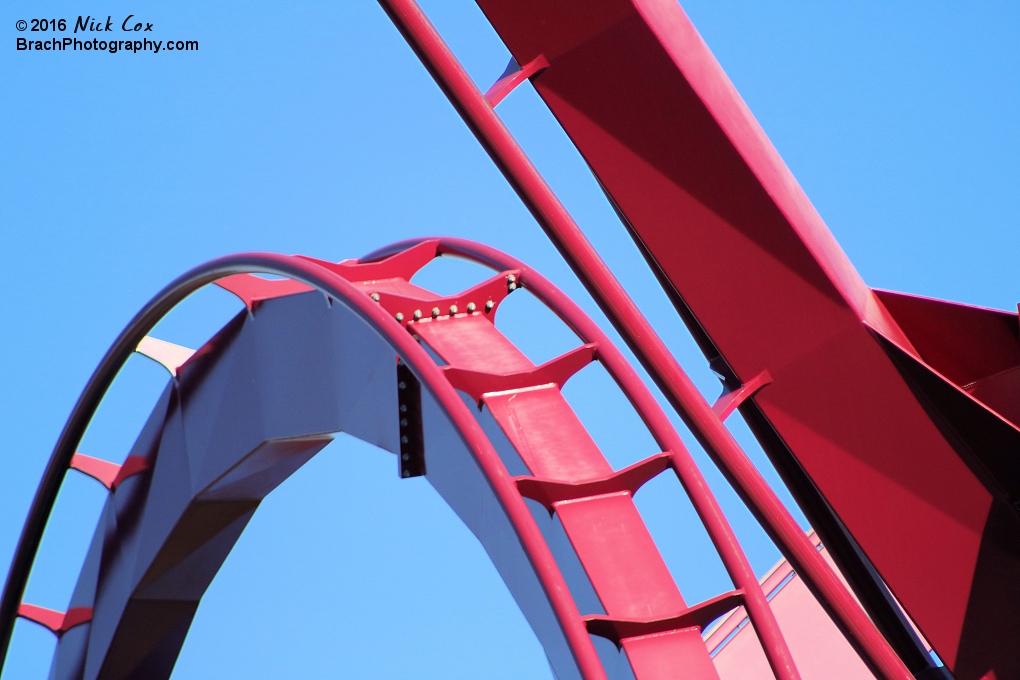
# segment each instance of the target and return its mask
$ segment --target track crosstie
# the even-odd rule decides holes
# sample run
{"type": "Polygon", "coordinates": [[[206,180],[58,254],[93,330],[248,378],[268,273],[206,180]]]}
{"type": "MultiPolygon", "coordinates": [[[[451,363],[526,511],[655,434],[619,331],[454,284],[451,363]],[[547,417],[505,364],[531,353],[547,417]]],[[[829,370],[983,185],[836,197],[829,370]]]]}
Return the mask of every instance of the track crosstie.
{"type": "Polygon", "coordinates": [[[52,629],[58,637],[53,678],[168,678],[202,595],[263,497],[342,431],[396,453],[402,477],[424,475],[481,541],[539,638],[558,678],[667,678],[679,666],[692,678],[718,678],[700,631],[711,621],[743,605],[757,630],[773,636],[764,649],[778,678],[798,678],[766,598],[713,495],[673,427],[641,380],[601,330],[555,287],[524,264],[485,246],[457,239],[425,239],[401,243],[357,261],[330,263],[303,257],[253,254],[221,258],[184,275],[155,297],[113,344],[73,411],[36,497],[3,597],[4,650],[16,614],[52,629]],[[693,606],[683,599],[631,499],[643,482],[672,469],[690,497],[735,584],[733,590],[693,606]],[[69,468],[94,476],[111,491],[67,612],[53,612],[20,601],[42,531],[63,476],[69,468]],[[80,455],[75,449],[99,401],[127,357],[136,349],[162,359],[173,375],[136,443],[121,466],[80,455]],[[560,392],[563,382],[593,360],[601,362],[637,410],[661,450],[622,471],[611,468],[560,392]],[[579,348],[537,367],[492,323],[502,299],[523,286],[564,320],[582,341],[579,348]],[[240,296],[247,308],[193,354],[146,335],[169,309],[200,286],[214,282],[240,296]],[[438,296],[409,282],[413,274],[440,254],[468,258],[497,270],[496,276],[458,295],[438,296]],[[269,280],[250,275],[251,271],[290,278],[269,280]]]}

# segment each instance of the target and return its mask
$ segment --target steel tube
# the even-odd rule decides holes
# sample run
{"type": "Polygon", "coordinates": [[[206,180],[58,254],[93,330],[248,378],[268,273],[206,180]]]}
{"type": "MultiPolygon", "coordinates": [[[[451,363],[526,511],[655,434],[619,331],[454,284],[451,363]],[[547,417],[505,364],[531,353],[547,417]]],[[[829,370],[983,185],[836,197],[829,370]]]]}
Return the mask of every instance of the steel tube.
{"type": "Polygon", "coordinates": [[[886,680],[913,680],[910,672],[805,535],[801,528],[705,400],[517,143],[414,0],[379,0],[381,5],[564,258],[709,455],[713,459],[801,577],[823,604],[871,668],[886,680]]]}
{"type": "Polygon", "coordinates": [[[562,574],[527,506],[480,425],[429,355],[406,330],[359,288],[337,274],[305,258],[264,253],[249,253],[223,257],[190,270],[163,289],[133,318],[101,360],[74,407],[54,449],[24,525],[0,603],[0,669],[1,673],[18,609],[48,519],[71,460],[87,426],[106,391],[139,342],[166,313],[195,290],[222,277],[234,274],[255,272],[288,277],[318,289],[349,307],[382,335],[435,396],[475,456],[510,519],[548,597],[583,677],[587,680],[605,680],[605,673],[562,574]]]}
{"type": "Polygon", "coordinates": [[[621,352],[598,325],[572,300],[543,276],[523,263],[493,248],[461,239],[445,238],[440,240],[439,252],[467,256],[477,261],[482,261],[499,270],[520,269],[519,284],[533,293],[576,333],[583,343],[597,343],[597,357],[632,404],[662,450],[670,452],[672,466],[704,525],[734,585],[744,591],[745,609],[778,678],[799,678],[798,673],[787,645],[763,590],[722,509],[693,458],[651,392],[621,352]]]}

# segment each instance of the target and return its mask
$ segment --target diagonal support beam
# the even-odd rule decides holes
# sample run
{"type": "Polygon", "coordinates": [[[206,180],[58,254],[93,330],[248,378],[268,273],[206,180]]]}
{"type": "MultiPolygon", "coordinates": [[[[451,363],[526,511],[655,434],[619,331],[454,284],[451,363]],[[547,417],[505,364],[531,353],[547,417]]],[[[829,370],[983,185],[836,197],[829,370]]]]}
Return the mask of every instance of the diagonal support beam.
{"type": "MultiPolygon", "coordinates": [[[[911,673],[830,566],[816,552],[803,535],[799,525],[698,390],[524,152],[414,0],[379,0],[381,5],[548,236],[699,441],[812,590],[817,593],[841,628],[883,680],[911,680],[911,673]]],[[[771,668],[780,680],[799,680],[793,659],[764,597],[752,593],[747,600],[771,668]]],[[[723,550],[724,558],[741,585],[752,590],[757,582],[749,566],[723,550]]]]}
{"type": "Polygon", "coordinates": [[[712,407],[719,419],[724,420],[745,401],[762,388],[773,381],[768,371],[764,370],[759,374],[736,390],[721,395],[712,407]]]}
{"type": "Polygon", "coordinates": [[[549,63],[542,54],[521,67],[515,59],[511,59],[505,71],[495,83],[488,89],[484,95],[490,106],[495,107],[511,92],[520,84],[548,68],[549,63]]]}

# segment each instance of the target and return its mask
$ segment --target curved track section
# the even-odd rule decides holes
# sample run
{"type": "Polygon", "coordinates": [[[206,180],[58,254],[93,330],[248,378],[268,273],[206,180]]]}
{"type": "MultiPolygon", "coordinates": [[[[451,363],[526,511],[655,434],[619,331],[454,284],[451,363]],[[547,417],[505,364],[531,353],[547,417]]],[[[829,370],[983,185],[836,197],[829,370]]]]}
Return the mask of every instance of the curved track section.
{"type": "Polygon", "coordinates": [[[191,271],[163,290],[131,323],[102,360],[64,428],[31,509],[0,604],[0,647],[5,653],[17,614],[52,629],[59,638],[51,678],[75,679],[169,678],[199,601],[263,497],[342,431],[397,454],[401,477],[424,475],[481,542],[538,636],[557,678],[693,678],[719,678],[701,633],[712,620],[743,605],[777,678],[799,678],[768,603],[721,510],[679,437],[638,376],[595,324],[544,278],[501,252],[457,238],[401,243],[357,261],[331,263],[295,256],[251,254],[222,258],[191,271]],[[108,386],[133,350],[156,346],[146,333],[182,298],[212,281],[237,294],[247,307],[195,353],[165,360],[174,375],[122,466],[75,455],[76,446],[108,386]],[[696,605],[684,601],[632,501],[633,493],[647,480],[671,468],[691,498],[735,585],[733,590],[696,605]],[[46,522],[67,469],[91,474],[111,490],[67,612],[52,611],[20,602],[46,522]],[[594,360],[600,361],[631,401],[662,450],[619,472],[609,465],[559,391],[570,375],[594,360]],[[523,285],[554,310],[580,337],[582,346],[541,366],[534,365],[492,323],[501,300],[523,285]],[[498,270],[495,276],[457,296],[440,296],[409,283],[413,274],[440,254],[470,258],[498,270]],[[287,280],[265,280],[249,272],[283,275],[287,280]]]}
{"type": "MultiPolygon", "coordinates": [[[[597,96],[589,102],[608,101],[633,89],[633,74],[655,75],[642,65],[621,72],[620,65],[654,52],[657,38],[624,29],[622,36],[645,36],[622,51],[605,72],[589,65],[606,61],[597,48],[610,33],[598,34],[605,12],[627,11],[627,2],[596,3],[567,7],[562,3],[481,2],[484,11],[515,56],[508,70],[484,96],[414,0],[379,0],[384,9],[516,192],[685,423],[784,554],[876,674],[885,680],[909,680],[914,677],[904,660],[917,672],[942,677],[885,591],[867,593],[868,613],[828,564],[818,556],[793,517],[720,420],[729,411],[752,402],[754,384],[760,387],[773,379],[767,372],[755,373],[744,382],[728,380],[726,393],[713,410],[680,366],[497,115],[494,104],[527,76],[544,97],[543,82],[566,46],[593,29],[600,39],[580,40],[585,49],[595,48],[595,53],[580,59],[567,56],[568,63],[580,67],[575,83],[606,83],[602,75],[624,73],[624,82],[607,96],[597,96]],[[580,27],[565,28],[566,19],[581,15],[580,27]],[[504,20],[516,25],[514,40],[507,37],[504,20]],[[537,45],[550,40],[555,46],[551,51],[535,50],[537,45]],[[528,53],[520,53],[516,39],[523,38],[528,53]],[[890,638],[884,638],[875,621],[890,638]],[[523,65],[515,74],[513,64],[523,65]]],[[[634,108],[631,101],[618,110],[624,118],[644,115],[642,111],[672,110],[673,100],[666,107],[634,108]]],[[[646,7],[657,5],[669,15],[683,14],[674,3],[651,0],[646,7]]],[[[664,194],[653,190],[643,207],[654,214],[664,194]]],[[[871,572],[858,583],[857,595],[874,582],[871,572]]],[[[659,180],[653,178],[637,183],[646,191],[659,180]]],[[[691,158],[685,150],[670,156],[671,161],[691,158]]],[[[733,269],[725,262],[713,271],[727,272],[733,269]]],[[[699,272],[703,262],[694,262],[688,272],[699,272]]],[[[660,92],[659,84],[652,84],[651,92],[660,92]]],[[[671,222],[672,227],[685,223],[683,219],[671,222]]],[[[695,327],[695,340],[704,339],[695,327]]],[[[713,64],[711,55],[701,65],[713,64]]],[[[659,149],[657,139],[648,148],[659,149]]],[[[603,180],[614,204],[613,192],[603,180]]],[[[666,21],[664,34],[672,32],[666,21]]],[[[629,25],[622,21],[613,30],[629,25]]],[[[830,539],[839,542],[838,531],[830,539]]]]}

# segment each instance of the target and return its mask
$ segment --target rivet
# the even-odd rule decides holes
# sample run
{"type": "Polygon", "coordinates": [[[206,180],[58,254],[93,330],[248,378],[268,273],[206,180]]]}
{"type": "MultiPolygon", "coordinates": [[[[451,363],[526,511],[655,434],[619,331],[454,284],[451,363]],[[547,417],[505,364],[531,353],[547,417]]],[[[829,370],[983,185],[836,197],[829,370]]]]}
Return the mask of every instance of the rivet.
{"type": "Polygon", "coordinates": [[[450,315],[456,315],[458,312],[458,306],[454,304],[450,306],[450,315]]]}
{"type": "Polygon", "coordinates": [[[512,283],[516,281],[516,276],[513,274],[509,274],[507,278],[508,282],[512,283]]]}
{"type": "Polygon", "coordinates": [[[410,459],[410,455],[406,453],[402,454],[402,460],[405,461],[409,461],[410,459]]]}
{"type": "Polygon", "coordinates": [[[511,293],[512,292],[517,289],[517,284],[514,282],[510,282],[508,285],[508,289],[511,293]]]}
{"type": "Polygon", "coordinates": [[[407,405],[405,404],[401,404],[399,408],[399,409],[401,413],[405,413],[407,410],[407,405]]]}
{"type": "Polygon", "coordinates": [[[406,470],[404,470],[402,474],[403,477],[406,478],[410,477],[410,472],[406,470]]]}
{"type": "Polygon", "coordinates": [[[422,315],[421,310],[415,310],[413,314],[413,320],[417,320],[421,319],[422,315]]]}
{"type": "Polygon", "coordinates": [[[401,443],[404,444],[408,444],[409,442],[409,438],[406,436],[402,436],[401,439],[401,443]]]}
{"type": "Polygon", "coordinates": [[[378,302],[380,299],[380,295],[377,293],[372,293],[370,297],[374,301],[378,302]]]}
{"type": "Polygon", "coordinates": [[[395,317],[398,322],[402,322],[404,320],[404,316],[402,312],[397,312],[395,316],[395,317]]]}
{"type": "Polygon", "coordinates": [[[403,427],[407,427],[408,423],[407,419],[401,419],[400,422],[400,426],[403,427]]]}
{"type": "Polygon", "coordinates": [[[437,318],[440,314],[440,310],[438,307],[434,307],[432,310],[431,314],[433,319],[437,318]]]}
{"type": "Polygon", "coordinates": [[[491,311],[494,307],[495,306],[494,301],[490,300],[486,302],[485,307],[486,312],[487,312],[491,311]]]}
{"type": "Polygon", "coordinates": [[[398,381],[398,388],[400,389],[404,389],[406,388],[406,384],[404,381],[400,381],[399,383],[398,381]]]}
{"type": "Polygon", "coordinates": [[[469,302],[467,306],[467,312],[470,313],[474,313],[476,309],[476,307],[475,303],[471,302],[469,302]]]}

